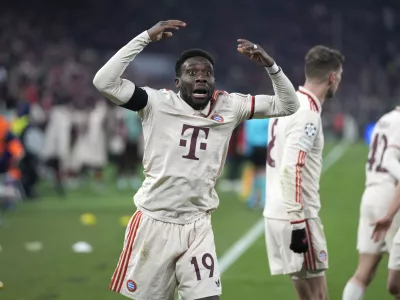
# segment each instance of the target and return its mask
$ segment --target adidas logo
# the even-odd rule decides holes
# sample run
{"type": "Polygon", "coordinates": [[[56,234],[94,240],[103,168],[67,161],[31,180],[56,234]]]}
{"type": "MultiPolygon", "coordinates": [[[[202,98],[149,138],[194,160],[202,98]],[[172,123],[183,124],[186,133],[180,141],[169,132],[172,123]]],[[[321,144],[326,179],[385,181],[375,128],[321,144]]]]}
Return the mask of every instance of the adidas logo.
{"type": "Polygon", "coordinates": [[[220,280],[218,279],[219,280],[215,281],[217,287],[220,287],[220,280]]]}

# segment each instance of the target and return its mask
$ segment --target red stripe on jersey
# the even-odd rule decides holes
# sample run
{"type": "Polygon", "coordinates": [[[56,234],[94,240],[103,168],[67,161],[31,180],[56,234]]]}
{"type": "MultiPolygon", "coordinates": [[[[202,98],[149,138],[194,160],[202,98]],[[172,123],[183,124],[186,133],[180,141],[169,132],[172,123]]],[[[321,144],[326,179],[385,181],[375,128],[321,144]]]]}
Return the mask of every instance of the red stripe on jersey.
{"type": "Polygon", "coordinates": [[[130,256],[132,251],[132,247],[136,236],[137,231],[142,215],[141,211],[137,211],[133,216],[130,222],[129,231],[128,233],[126,246],[121,254],[117,267],[112,277],[112,280],[110,286],[110,290],[117,291],[119,292],[121,288],[123,280],[125,277],[126,269],[129,262],[130,256]]]}
{"type": "Polygon", "coordinates": [[[296,201],[297,203],[301,203],[301,187],[302,181],[301,176],[302,168],[304,167],[305,163],[305,158],[306,154],[304,151],[300,150],[298,154],[298,160],[296,166],[296,201]]]}
{"type": "Polygon", "coordinates": [[[219,95],[222,94],[226,93],[225,91],[217,90],[215,90],[212,96],[212,98],[210,102],[209,112],[208,113],[206,117],[209,117],[215,105],[219,95]]]}
{"type": "Polygon", "coordinates": [[[318,108],[314,101],[312,101],[314,106],[314,111],[318,112],[318,108]]]}
{"type": "Polygon", "coordinates": [[[212,110],[213,105],[215,101],[216,100],[211,100],[210,103],[209,111],[208,111],[207,116],[207,118],[210,114],[212,110]]]}
{"type": "Polygon", "coordinates": [[[309,247],[308,251],[310,256],[311,265],[311,269],[314,270],[316,270],[316,265],[315,252],[313,246],[313,241],[310,228],[308,221],[309,220],[306,220],[306,224],[307,234],[309,242],[309,247]]]}
{"type": "Polygon", "coordinates": [[[319,112],[319,109],[317,104],[313,98],[310,94],[302,90],[299,90],[299,92],[307,96],[309,101],[310,101],[310,109],[319,112]],[[314,110],[313,108],[314,106],[314,110]]]}
{"type": "Polygon", "coordinates": [[[209,117],[216,101],[218,97],[219,91],[217,90],[215,90],[210,101],[210,104],[208,113],[206,117],[209,117]]]}
{"type": "Polygon", "coordinates": [[[255,96],[251,96],[251,107],[249,119],[252,119],[254,115],[255,105],[255,96]]]}
{"type": "Polygon", "coordinates": [[[318,112],[318,109],[315,104],[312,98],[308,97],[309,102],[310,106],[310,110],[313,111],[318,112]]]}

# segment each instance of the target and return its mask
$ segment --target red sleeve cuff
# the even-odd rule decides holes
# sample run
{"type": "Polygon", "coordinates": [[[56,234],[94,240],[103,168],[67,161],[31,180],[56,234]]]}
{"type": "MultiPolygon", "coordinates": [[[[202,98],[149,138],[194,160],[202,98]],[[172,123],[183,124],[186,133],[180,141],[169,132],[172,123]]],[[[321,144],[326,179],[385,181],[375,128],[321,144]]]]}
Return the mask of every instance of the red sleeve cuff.
{"type": "Polygon", "coordinates": [[[253,118],[254,114],[255,106],[255,96],[251,96],[251,108],[250,113],[249,120],[253,118]]]}
{"type": "Polygon", "coordinates": [[[295,224],[299,224],[305,222],[304,218],[303,220],[292,221],[290,222],[292,225],[295,224]]]}

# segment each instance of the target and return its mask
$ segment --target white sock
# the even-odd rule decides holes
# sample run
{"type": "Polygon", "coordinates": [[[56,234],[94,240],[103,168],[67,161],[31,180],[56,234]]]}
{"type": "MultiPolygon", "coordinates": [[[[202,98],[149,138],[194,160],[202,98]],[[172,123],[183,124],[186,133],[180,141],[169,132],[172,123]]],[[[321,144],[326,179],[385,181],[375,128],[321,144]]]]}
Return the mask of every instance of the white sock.
{"type": "Polygon", "coordinates": [[[351,280],[349,280],[344,289],[343,294],[342,300],[362,300],[363,298],[364,292],[364,288],[358,284],[351,280]]]}

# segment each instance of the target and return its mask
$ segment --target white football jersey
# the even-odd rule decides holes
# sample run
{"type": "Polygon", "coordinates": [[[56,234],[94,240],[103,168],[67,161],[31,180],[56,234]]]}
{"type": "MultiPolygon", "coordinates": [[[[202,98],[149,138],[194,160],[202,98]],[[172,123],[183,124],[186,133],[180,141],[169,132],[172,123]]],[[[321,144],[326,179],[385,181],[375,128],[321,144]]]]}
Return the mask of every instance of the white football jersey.
{"type": "Polygon", "coordinates": [[[370,148],[365,170],[366,172],[366,186],[384,183],[391,183],[396,184],[397,180],[385,167],[384,163],[384,158],[387,150],[392,147],[400,149],[400,107],[397,107],[396,109],[382,116],[377,123],[371,135],[370,148]]]}
{"type": "Polygon", "coordinates": [[[300,103],[300,108],[295,114],[282,118],[271,119],[269,123],[268,146],[268,151],[266,171],[267,193],[264,217],[289,220],[293,223],[300,222],[307,218],[317,217],[320,209],[319,183],[322,165],[322,155],[324,144],[324,139],[320,115],[321,111],[320,101],[309,91],[301,86],[297,93],[300,103]]]}
{"type": "MultiPolygon", "coordinates": [[[[157,90],[145,87],[149,97],[148,104],[139,114],[142,119],[145,150],[143,160],[145,179],[140,189],[134,197],[135,205],[153,218],[167,222],[180,223],[186,223],[191,222],[206,212],[215,210],[219,203],[218,197],[214,188],[218,177],[221,173],[227,153],[229,141],[233,130],[243,121],[253,117],[266,117],[280,114],[274,104],[274,97],[268,96],[255,96],[224,92],[218,91],[214,93],[214,99],[203,111],[197,111],[190,106],[175,92],[168,90],[157,90]]],[[[281,72],[278,76],[286,76],[281,72]]]]}
{"type": "MultiPolygon", "coordinates": [[[[145,179],[141,187],[134,197],[135,204],[143,212],[157,220],[181,224],[193,222],[205,213],[216,209],[219,201],[214,187],[224,165],[231,133],[237,125],[249,118],[265,118],[289,115],[297,111],[299,104],[293,85],[276,63],[267,69],[276,95],[247,95],[215,91],[212,101],[201,111],[194,110],[178,94],[168,90],[157,90],[145,87],[148,97],[147,105],[137,114],[141,115],[144,139],[144,155],[143,160],[145,179]]],[[[97,73],[93,81],[95,87],[118,106],[136,99],[131,99],[136,87],[134,83],[120,77],[129,64],[151,40],[146,30],[132,40],[115,54],[97,73]]]]}

